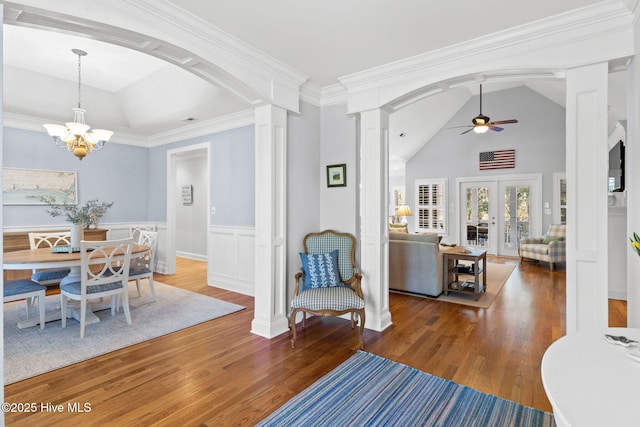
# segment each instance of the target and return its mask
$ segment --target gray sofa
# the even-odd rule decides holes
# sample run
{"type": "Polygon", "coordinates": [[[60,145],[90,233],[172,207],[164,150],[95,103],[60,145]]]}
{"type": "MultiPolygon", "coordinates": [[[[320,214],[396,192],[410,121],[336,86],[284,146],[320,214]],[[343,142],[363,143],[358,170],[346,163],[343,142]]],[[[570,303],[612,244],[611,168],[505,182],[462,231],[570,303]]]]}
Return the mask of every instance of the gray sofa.
{"type": "Polygon", "coordinates": [[[442,273],[442,258],[439,243],[440,237],[434,233],[414,234],[389,232],[389,288],[393,290],[426,296],[437,297],[443,292],[442,273]]]}

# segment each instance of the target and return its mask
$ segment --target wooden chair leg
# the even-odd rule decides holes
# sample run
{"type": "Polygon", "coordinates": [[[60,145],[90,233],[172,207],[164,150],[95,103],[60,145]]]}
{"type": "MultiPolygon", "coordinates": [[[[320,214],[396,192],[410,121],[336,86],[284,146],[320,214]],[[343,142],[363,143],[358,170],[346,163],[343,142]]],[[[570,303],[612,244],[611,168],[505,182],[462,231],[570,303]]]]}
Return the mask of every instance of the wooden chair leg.
{"type": "Polygon", "coordinates": [[[363,335],[364,333],[365,317],[365,313],[363,309],[362,311],[359,315],[360,319],[359,318],[360,324],[359,336],[360,342],[360,349],[364,351],[365,345],[364,339],[363,335]]]}

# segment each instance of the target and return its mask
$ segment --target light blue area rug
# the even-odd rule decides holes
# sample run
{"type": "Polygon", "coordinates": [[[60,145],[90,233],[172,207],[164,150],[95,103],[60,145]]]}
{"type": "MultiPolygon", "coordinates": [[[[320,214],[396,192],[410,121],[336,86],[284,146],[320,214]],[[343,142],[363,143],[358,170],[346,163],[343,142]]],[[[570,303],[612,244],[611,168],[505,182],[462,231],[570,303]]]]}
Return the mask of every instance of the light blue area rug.
{"type": "Polygon", "coordinates": [[[556,426],[552,414],[481,392],[369,353],[359,351],[356,354],[292,399],[260,423],[259,426],[472,426],[482,427],[513,426],[556,426]]]}
{"type": "MultiPolygon", "coordinates": [[[[66,328],[61,329],[61,321],[48,322],[44,331],[37,326],[18,330],[16,323],[26,317],[26,301],[18,301],[4,304],[4,357],[5,385],[56,369],[170,333],[244,309],[245,307],[154,281],[157,302],[152,301],[147,280],[142,280],[140,285],[142,296],[138,298],[134,282],[129,284],[129,295],[132,325],[128,325],[121,309],[113,318],[109,309],[95,313],[102,321],[86,326],[84,340],[79,337],[79,323],[74,319],[68,319],[66,328]]],[[[46,312],[60,310],[60,295],[46,296],[46,312]]]]}

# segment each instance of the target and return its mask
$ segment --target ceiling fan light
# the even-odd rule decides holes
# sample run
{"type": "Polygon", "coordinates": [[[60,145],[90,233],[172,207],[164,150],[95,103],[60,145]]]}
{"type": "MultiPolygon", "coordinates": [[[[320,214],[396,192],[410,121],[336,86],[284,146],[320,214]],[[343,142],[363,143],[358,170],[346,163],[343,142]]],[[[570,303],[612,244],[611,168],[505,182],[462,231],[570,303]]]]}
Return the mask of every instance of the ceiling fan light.
{"type": "Polygon", "coordinates": [[[474,132],[478,133],[480,134],[485,133],[489,130],[489,126],[485,124],[484,125],[480,125],[476,126],[473,128],[474,132]]]}

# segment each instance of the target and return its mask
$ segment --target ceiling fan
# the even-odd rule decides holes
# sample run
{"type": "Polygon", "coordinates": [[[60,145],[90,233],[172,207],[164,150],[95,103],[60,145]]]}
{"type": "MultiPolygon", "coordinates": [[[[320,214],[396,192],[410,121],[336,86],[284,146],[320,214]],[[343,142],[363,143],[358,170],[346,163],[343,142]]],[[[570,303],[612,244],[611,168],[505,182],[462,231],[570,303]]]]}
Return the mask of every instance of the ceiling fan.
{"type": "Polygon", "coordinates": [[[480,85],[480,114],[474,118],[472,120],[473,125],[461,126],[455,126],[448,129],[457,128],[462,128],[469,127],[469,129],[461,133],[461,135],[468,133],[472,130],[477,133],[486,133],[489,129],[495,131],[499,132],[503,130],[503,128],[495,125],[502,125],[507,124],[518,123],[518,120],[514,119],[505,120],[497,121],[490,122],[490,118],[482,114],[482,85],[480,85]]]}

